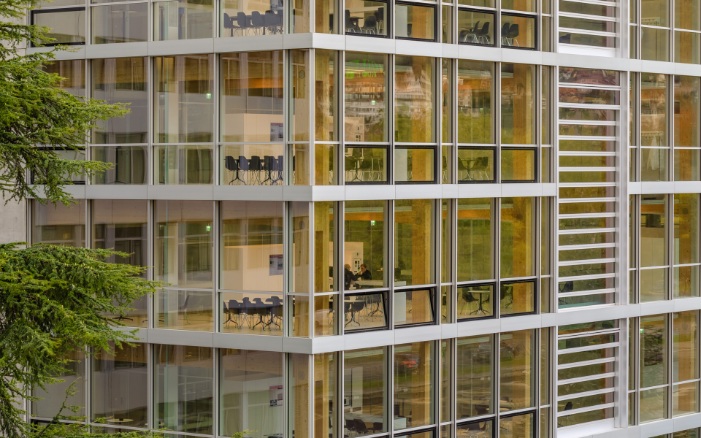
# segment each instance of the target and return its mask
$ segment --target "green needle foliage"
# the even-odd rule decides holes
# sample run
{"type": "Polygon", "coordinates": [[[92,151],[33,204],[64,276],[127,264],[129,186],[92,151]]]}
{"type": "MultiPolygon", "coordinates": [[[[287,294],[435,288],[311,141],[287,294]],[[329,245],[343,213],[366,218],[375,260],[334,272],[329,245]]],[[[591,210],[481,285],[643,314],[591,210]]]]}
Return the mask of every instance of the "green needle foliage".
{"type": "Polygon", "coordinates": [[[67,183],[65,175],[86,174],[103,171],[108,167],[105,163],[61,159],[53,150],[82,150],[88,134],[97,121],[123,115],[127,112],[123,106],[106,104],[95,100],[83,100],[59,88],[61,77],[44,71],[43,66],[54,58],[53,51],[27,54],[21,54],[21,47],[28,44],[40,45],[47,41],[41,28],[22,24],[22,18],[31,4],[26,1],[4,0],[0,3],[0,95],[0,190],[7,201],[11,199],[18,200],[28,197],[47,199],[52,202],[67,202],[71,199],[62,187],[67,183]],[[33,175],[35,187],[26,179],[27,171],[33,175]]]}
{"type": "MultiPolygon", "coordinates": [[[[144,268],[110,262],[115,256],[125,256],[111,251],[43,245],[28,247],[18,244],[0,245],[0,436],[15,438],[34,436],[103,436],[91,432],[84,426],[53,425],[36,429],[23,421],[23,412],[16,402],[28,396],[33,388],[47,388],[68,364],[67,353],[84,348],[89,352],[104,351],[134,338],[131,332],[117,328],[108,315],[124,314],[134,300],[154,290],[156,284],[143,279],[144,268]]],[[[53,51],[25,54],[22,48],[30,44],[38,46],[48,41],[42,29],[24,24],[27,11],[33,5],[32,0],[1,0],[0,8],[0,194],[5,202],[34,198],[44,202],[69,204],[72,200],[65,190],[67,175],[88,174],[105,170],[107,165],[103,163],[63,160],[53,150],[81,150],[97,121],[122,115],[127,111],[124,107],[76,97],[60,89],[61,78],[44,70],[45,64],[53,59],[53,51]],[[33,175],[33,182],[26,180],[29,174],[33,175]]],[[[127,434],[123,436],[158,436],[146,434],[127,434]]]]}

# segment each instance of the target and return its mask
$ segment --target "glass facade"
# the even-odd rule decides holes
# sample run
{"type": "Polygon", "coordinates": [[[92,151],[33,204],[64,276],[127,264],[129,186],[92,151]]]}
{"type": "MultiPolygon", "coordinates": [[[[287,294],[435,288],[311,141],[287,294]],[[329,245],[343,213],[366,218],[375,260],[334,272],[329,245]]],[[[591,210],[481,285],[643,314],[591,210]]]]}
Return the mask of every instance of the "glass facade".
{"type": "Polygon", "coordinates": [[[28,242],[115,249],[124,253],[113,260],[147,267],[146,277],[161,282],[160,290],[110,319],[137,331],[139,342],[93,356],[77,351],[59,383],[35,391],[29,410],[33,422],[53,420],[70,385],[76,389],[66,401],[77,410],[60,414],[62,419],[89,423],[106,431],[163,430],[169,437],[324,438],[391,437],[470,438],[585,436],[697,437],[701,424],[700,317],[701,222],[701,137],[699,123],[701,9],[698,0],[557,0],[258,0],[106,1],[59,0],[37,4],[27,21],[51,27],[46,45],[78,45],[75,52],[60,52],[47,70],[62,76],[61,89],[78,96],[129,105],[129,115],[95,124],[81,152],[56,151],[61,157],[109,162],[112,168],[96,175],[68,175],[77,202],[66,207],[29,202],[28,242]]]}

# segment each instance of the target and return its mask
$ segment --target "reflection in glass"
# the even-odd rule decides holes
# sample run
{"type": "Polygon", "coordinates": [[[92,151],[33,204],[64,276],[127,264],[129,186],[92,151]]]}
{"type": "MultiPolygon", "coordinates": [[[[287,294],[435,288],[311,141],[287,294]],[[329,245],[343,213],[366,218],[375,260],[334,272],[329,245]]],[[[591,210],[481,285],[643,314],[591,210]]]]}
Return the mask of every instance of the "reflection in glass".
{"type": "Polygon", "coordinates": [[[68,205],[60,204],[43,204],[37,201],[32,201],[32,243],[42,243],[78,247],[84,247],[85,243],[85,214],[86,202],[83,200],[75,200],[72,204],[68,205]]]}
{"type": "Polygon", "coordinates": [[[394,318],[395,326],[408,326],[412,325],[432,323],[435,319],[433,302],[434,298],[433,289],[421,289],[417,290],[403,290],[395,292],[393,305],[394,307],[394,318]]]}
{"type": "Polygon", "coordinates": [[[266,51],[262,52],[248,52],[225,54],[221,55],[221,108],[220,112],[221,122],[221,137],[222,141],[239,142],[283,142],[284,136],[283,103],[282,105],[283,58],[282,51],[266,51]]]}
{"type": "Polygon", "coordinates": [[[394,350],[394,399],[395,407],[394,424],[396,429],[409,428],[428,425],[434,422],[434,403],[433,378],[435,367],[433,358],[434,342],[419,342],[396,346],[394,350]]]}
{"type": "Polygon", "coordinates": [[[252,438],[263,438],[269,435],[282,434],[284,417],[283,382],[283,353],[248,350],[223,349],[220,352],[220,385],[221,433],[228,435],[246,429],[252,438]]]}
{"type": "Polygon", "coordinates": [[[213,128],[213,100],[212,96],[214,55],[182,55],[154,58],[155,79],[154,120],[155,133],[154,140],[159,143],[188,142],[209,142],[213,140],[212,134],[213,128]]]}
{"type": "Polygon", "coordinates": [[[57,416],[64,418],[82,418],[85,414],[85,371],[85,357],[83,351],[77,350],[66,355],[67,362],[63,374],[54,377],[61,380],[47,385],[45,391],[37,387],[32,390],[32,395],[38,398],[31,403],[33,416],[49,419],[53,419],[57,416]]]}
{"type": "Polygon", "coordinates": [[[212,184],[213,176],[213,152],[211,146],[168,145],[166,146],[154,146],[153,150],[154,162],[154,183],[170,185],[173,184],[212,184]]]}
{"type": "Polygon", "coordinates": [[[339,69],[337,52],[318,49],[315,52],[315,86],[314,90],[315,96],[314,110],[315,118],[314,122],[315,126],[315,139],[318,141],[338,141],[337,122],[338,84],[337,79],[338,67],[339,69]]]}
{"type": "Polygon", "coordinates": [[[155,201],[155,216],[154,273],[155,279],[173,286],[204,288],[212,287],[212,202],[200,201],[155,201]]]}
{"type": "Polygon", "coordinates": [[[80,45],[85,44],[85,7],[73,8],[53,10],[46,10],[32,11],[31,16],[31,21],[33,25],[49,28],[45,36],[54,40],[44,45],[49,46],[60,44],[71,45],[80,45]]]}
{"type": "Polygon", "coordinates": [[[535,430],[534,413],[528,413],[526,414],[504,417],[500,419],[500,437],[509,438],[527,438],[535,436],[535,430]]]}
{"type": "Polygon", "coordinates": [[[456,377],[457,381],[456,406],[456,419],[480,416],[494,413],[493,406],[493,367],[494,355],[492,334],[478,337],[461,338],[457,339],[457,360],[456,377]]]}
{"type": "Polygon", "coordinates": [[[103,352],[97,353],[93,358],[93,363],[91,373],[91,387],[92,421],[103,421],[109,425],[127,425],[137,427],[147,426],[149,422],[147,413],[148,371],[148,364],[147,344],[136,344],[132,346],[125,345],[111,353],[103,352]]]}
{"type": "Polygon", "coordinates": [[[92,12],[92,43],[96,44],[138,42],[144,42],[148,40],[148,24],[147,20],[148,14],[147,10],[148,6],[144,1],[143,3],[133,3],[106,5],[91,8],[92,12]]]}
{"type": "Polygon", "coordinates": [[[465,281],[490,279],[494,276],[493,271],[492,252],[493,248],[492,229],[492,203],[490,199],[459,199],[457,215],[457,267],[458,271],[457,276],[458,281],[465,281]]]}
{"type": "Polygon", "coordinates": [[[535,405],[534,395],[535,389],[534,385],[535,379],[535,360],[538,355],[535,346],[534,331],[529,330],[504,333],[500,336],[500,398],[499,406],[501,411],[513,410],[531,407],[535,405]]]}
{"type": "Polygon", "coordinates": [[[344,393],[344,434],[359,436],[388,431],[385,420],[387,405],[387,397],[385,384],[388,380],[387,371],[387,355],[384,348],[373,348],[347,351],[344,355],[344,367],[345,373],[343,377],[344,393]]]}
{"type": "Polygon", "coordinates": [[[530,276],[535,274],[535,231],[536,226],[535,215],[535,198],[502,198],[501,207],[501,251],[500,270],[502,278],[508,278],[530,276]]]}
{"type": "Polygon", "coordinates": [[[501,100],[502,115],[501,120],[501,133],[502,143],[509,144],[536,144],[536,118],[537,111],[536,100],[536,70],[534,65],[502,63],[501,68],[501,85],[502,89],[501,100]]]}
{"type": "Polygon", "coordinates": [[[154,379],[154,400],[156,421],[160,428],[183,432],[211,434],[213,430],[212,418],[213,414],[213,364],[212,349],[207,347],[181,346],[171,345],[154,345],[155,368],[154,379]]]}
{"type": "Polygon", "coordinates": [[[213,4],[212,0],[186,0],[177,2],[165,1],[154,2],[154,40],[157,41],[208,38],[213,38],[213,4]]]}
{"type": "Polygon", "coordinates": [[[110,168],[103,172],[95,173],[92,177],[92,184],[146,184],[147,152],[145,146],[113,146],[115,147],[104,146],[104,147],[91,147],[91,157],[93,161],[99,161],[111,164],[110,168]]]}
{"type": "Polygon", "coordinates": [[[376,36],[387,36],[388,24],[391,17],[386,13],[387,9],[387,5],[384,1],[364,0],[347,0],[345,4],[346,8],[345,13],[343,16],[345,33],[351,35],[376,36]]]}
{"type": "Polygon", "coordinates": [[[457,85],[458,89],[457,101],[458,119],[458,143],[468,143],[489,144],[494,143],[494,135],[493,131],[494,117],[492,106],[494,81],[494,63],[459,60],[457,85]]]}
{"type": "Polygon", "coordinates": [[[181,290],[164,289],[157,292],[155,299],[155,308],[154,313],[158,316],[158,320],[155,324],[156,327],[174,329],[204,331],[212,331],[214,327],[213,324],[212,302],[213,294],[211,291],[203,291],[181,290]]]}
{"type": "Polygon", "coordinates": [[[509,181],[532,182],[536,182],[536,149],[511,149],[503,148],[501,156],[501,180],[505,182],[509,181]]]}
{"type": "Polygon", "coordinates": [[[398,55],[395,59],[395,141],[400,142],[406,142],[427,143],[435,141],[434,128],[434,106],[433,102],[434,82],[434,59],[429,57],[407,56],[398,55]]]}
{"type": "Polygon", "coordinates": [[[387,117],[387,87],[386,83],[387,55],[364,53],[346,52],[345,71],[345,140],[352,142],[379,142],[388,140],[386,125],[387,117]]]}
{"type": "Polygon", "coordinates": [[[433,283],[432,264],[433,219],[434,215],[433,202],[429,200],[398,200],[395,204],[395,263],[394,282],[395,286],[417,285],[433,283]]]}
{"type": "Polygon", "coordinates": [[[428,6],[397,3],[394,8],[395,20],[395,38],[402,38],[435,41],[435,6],[428,6]]]}

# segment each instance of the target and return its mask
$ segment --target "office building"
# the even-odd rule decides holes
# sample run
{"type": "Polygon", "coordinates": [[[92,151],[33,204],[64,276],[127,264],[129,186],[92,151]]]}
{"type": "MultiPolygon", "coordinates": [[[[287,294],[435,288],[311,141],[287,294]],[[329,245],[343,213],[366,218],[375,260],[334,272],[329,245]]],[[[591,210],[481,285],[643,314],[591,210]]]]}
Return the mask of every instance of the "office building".
{"type": "Polygon", "coordinates": [[[699,312],[701,154],[701,2],[697,0],[310,0],[246,0],[114,1],[56,0],[32,11],[27,20],[51,27],[56,42],[72,46],[49,69],[65,77],[64,87],[77,95],[130,104],[131,114],[99,124],[92,133],[84,157],[114,164],[106,173],[76,180],[70,190],[78,202],[68,207],[31,203],[27,222],[30,241],[116,249],[131,254],[121,261],[150,267],[148,276],[166,286],[115,319],[138,329],[136,346],[77,360],[66,379],[29,407],[33,421],[49,421],[63,401],[62,388],[79,378],[71,403],[80,407],[77,417],[101,430],[165,429],[171,437],[331,438],[382,437],[446,438],[489,437],[698,437],[701,423],[699,312]]]}

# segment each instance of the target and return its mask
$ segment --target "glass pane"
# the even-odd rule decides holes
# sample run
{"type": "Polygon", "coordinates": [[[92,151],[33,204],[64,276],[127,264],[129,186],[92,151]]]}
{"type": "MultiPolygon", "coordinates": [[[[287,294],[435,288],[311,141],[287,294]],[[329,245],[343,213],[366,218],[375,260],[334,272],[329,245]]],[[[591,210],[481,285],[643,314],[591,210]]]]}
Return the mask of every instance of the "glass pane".
{"type": "Polygon", "coordinates": [[[502,149],[501,160],[501,180],[505,182],[508,181],[535,182],[536,178],[536,149],[502,149]]]}
{"type": "Polygon", "coordinates": [[[118,146],[116,147],[92,147],[91,152],[92,160],[109,163],[113,166],[104,172],[93,174],[92,184],[146,184],[147,151],[145,146],[118,146]]]}
{"type": "Polygon", "coordinates": [[[212,96],[214,55],[186,55],[154,58],[156,96],[154,100],[155,136],[155,141],[160,143],[179,142],[208,142],[213,141],[213,101],[212,96]]]}
{"type": "Polygon", "coordinates": [[[692,382],[690,383],[682,384],[673,386],[673,391],[672,395],[673,399],[673,416],[681,416],[699,412],[698,397],[699,386],[698,382],[692,382]]]}
{"type": "Polygon", "coordinates": [[[535,198],[501,198],[501,249],[500,272],[502,278],[509,278],[535,275],[535,236],[536,232],[535,209],[535,198]]]}
{"type": "Polygon", "coordinates": [[[466,423],[458,425],[456,431],[458,437],[483,438],[493,438],[493,420],[487,420],[483,421],[471,423],[466,423]]]}
{"type": "Polygon", "coordinates": [[[500,419],[500,437],[509,438],[526,438],[535,436],[535,431],[534,414],[531,413],[521,415],[505,417],[500,419]]]}
{"type": "Polygon", "coordinates": [[[395,148],[394,166],[395,182],[435,183],[435,148],[403,148],[395,148]]]}
{"type": "Polygon", "coordinates": [[[695,33],[679,31],[674,31],[675,57],[674,62],[697,64],[701,62],[701,35],[695,33]]]}
{"type": "Polygon", "coordinates": [[[536,73],[535,66],[531,65],[503,63],[501,67],[501,82],[502,90],[501,105],[502,111],[501,134],[502,142],[508,144],[536,144],[536,115],[538,111],[536,105],[536,73]]]}
{"type": "Polygon", "coordinates": [[[170,345],[154,345],[155,362],[154,391],[155,420],[163,429],[184,432],[211,434],[213,430],[213,364],[212,349],[207,347],[180,346],[170,345]],[[179,389],[173,392],[174,387],[179,389]]]}
{"type": "Polygon", "coordinates": [[[669,340],[666,323],[667,319],[665,315],[654,315],[656,316],[640,317],[640,387],[644,388],[661,385],[669,383],[667,372],[668,361],[667,347],[669,340]]]}
{"type": "Polygon", "coordinates": [[[396,38],[402,38],[435,41],[435,6],[425,6],[402,4],[396,4],[394,9],[395,17],[395,34],[396,38]]]}
{"type": "Polygon", "coordinates": [[[344,19],[345,24],[344,26],[346,34],[354,34],[374,36],[387,36],[389,15],[385,13],[387,9],[387,5],[385,2],[369,0],[347,0],[345,5],[347,9],[345,10],[344,19]]]}
{"type": "Polygon", "coordinates": [[[666,413],[667,409],[667,397],[668,387],[664,387],[642,391],[640,393],[640,410],[639,417],[641,423],[663,419],[667,417],[666,413]]]}
{"type": "Polygon", "coordinates": [[[433,229],[433,219],[434,215],[433,200],[398,200],[395,204],[395,258],[394,281],[395,287],[428,284],[433,282],[432,264],[432,243],[434,238],[433,229]]]}
{"type": "MultiPolygon", "coordinates": [[[[668,61],[669,59],[669,30],[653,28],[642,26],[641,31],[642,36],[641,43],[641,58],[645,60],[668,61]]],[[[666,11],[667,6],[663,7],[666,11]]],[[[659,2],[650,2],[654,4],[659,2]]]]}
{"type": "Polygon", "coordinates": [[[474,318],[479,318],[490,317],[494,315],[494,302],[493,298],[494,292],[494,284],[486,285],[474,285],[458,286],[457,293],[457,316],[459,320],[474,318]]]}
{"type": "Polygon", "coordinates": [[[98,121],[97,125],[93,132],[92,143],[104,144],[143,143],[148,142],[148,121],[149,117],[148,106],[147,65],[145,58],[109,58],[92,60],[92,97],[110,103],[129,104],[129,113],[122,117],[112,118],[105,121],[98,121]]]}
{"type": "Polygon", "coordinates": [[[279,293],[220,293],[220,299],[222,303],[221,332],[276,336],[281,336],[284,314],[283,294],[279,293]]]}
{"type": "Polygon", "coordinates": [[[177,290],[166,289],[157,292],[155,299],[155,311],[159,320],[155,323],[155,327],[164,328],[203,331],[213,331],[213,314],[212,291],[207,291],[177,290]]]}
{"type": "Polygon", "coordinates": [[[472,61],[458,60],[458,100],[457,104],[458,116],[458,142],[463,143],[489,144],[494,143],[494,135],[493,131],[494,117],[492,108],[494,81],[494,68],[492,63],[472,61]]]}
{"type": "Polygon", "coordinates": [[[77,350],[64,356],[69,361],[65,365],[65,370],[55,378],[60,379],[52,384],[47,384],[45,390],[37,387],[32,390],[32,395],[38,398],[31,403],[33,416],[40,417],[53,420],[58,415],[63,418],[69,417],[78,418],[85,416],[85,380],[86,376],[84,352],[77,350]],[[66,408],[61,411],[62,407],[66,408]]]}
{"type": "Polygon", "coordinates": [[[534,371],[535,359],[538,355],[535,346],[534,331],[529,330],[506,333],[503,333],[500,338],[500,411],[506,411],[531,407],[535,405],[534,394],[535,390],[534,383],[535,375],[534,371]]]}
{"type": "Polygon", "coordinates": [[[212,287],[212,203],[204,201],[155,201],[155,214],[154,275],[155,279],[171,286],[202,288],[212,287]]]}
{"type": "Polygon", "coordinates": [[[386,212],[386,205],[384,201],[347,201],[345,208],[345,226],[344,253],[343,257],[344,263],[344,286],[346,290],[352,287],[381,287],[385,284],[383,280],[384,264],[384,245],[385,235],[384,224],[386,212]],[[364,278],[357,276],[363,263],[367,270],[363,272],[364,278]]]}
{"type": "Polygon", "coordinates": [[[336,223],[335,219],[337,216],[336,204],[333,202],[314,202],[314,237],[314,292],[328,292],[340,289],[334,282],[335,261],[337,248],[336,235],[336,223]]]}
{"type": "Polygon", "coordinates": [[[212,0],[188,0],[180,2],[171,2],[167,1],[154,3],[154,40],[158,41],[206,38],[211,38],[214,36],[213,13],[214,9],[212,0]]]}
{"type": "Polygon", "coordinates": [[[346,141],[355,142],[380,142],[388,140],[386,125],[387,117],[387,87],[386,83],[387,57],[383,55],[366,53],[346,52],[345,71],[345,111],[346,141]]]}
{"type": "Polygon", "coordinates": [[[394,400],[395,406],[394,425],[395,429],[401,429],[428,425],[434,422],[434,395],[433,387],[434,363],[433,358],[434,342],[418,342],[410,344],[395,346],[394,361],[394,400]]]}
{"type": "Polygon", "coordinates": [[[535,311],[535,291],[536,285],[534,281],[520,282],[500,285],[500,312],[502,316],[513,314],[531,313],[535,311]]]}
{"type": "MultiPolygon", "coordinates": [[[[334,17],[334,14],[337,8],[336,1],[330,0],[315,0],[315,17],[316,22],[314,31],[318,33],[339,33],[339,29],[336,21],[334,17]]],[[[320,51],[317,49],[317,56],[320,51]]]]}
{"type": "Polygon", "coordinates": [[[224,12],[223,19],[223,23],[222,36],[249,36],[277,34],[282,33],[283,25],[283,13],[284,9],[282,0],[259,1],[255,0],[224,0],[222,8],[224,12]]]}
{"type": "Polygon", "coordinates": [[[664,195],[645,195],[641,201],[640,228],[640,259],[642,267],[653,266],[661,266],[666,264],[668,259],[667,254],[667,236],[666,204],[664,195]]]}
{"type": "Polygon", "coordinates": [[[457,281],[465,281],[489,279],[494,276],[493,271],[492,252],[493,248],[492,213],[492,202],[488,199],[458,199],[457,226],[458,249],[457,258],[457,281]]]}
{"type": "Polygon", "coordinates": [[[349,351],[344,354],[344,398],[343,402],[344,410],[344,434],[360,436],[387,431],[387,425],[385,421],[387,400],[385,384],[387,380],[387,355],[384,348],[374,348],[349,351]]]}
{"type": "Polygon", "coordinates": [[[221,204],[221,276],[220,285],[224,290],[282,292],[283,276],[283,204],[278,202],[235,201],[226,201],[221,204]]]}
{"type": "Polygon", "coordinates": [[[641,3],[641,8],[642,24],[664,27],[670,27],[669,16],[669,2],[662,0],[649,0],[641,3]]]}
{"type": "Polygon", "coordinates": [[[462,44],[470,44],[492,46],[495,44],[494,39],[495,15],[494,13],[476,11],[465,9],[458,9],[458,42],[462,44]]]}
{"type": "Polygon", "coordinates": [[[458,149],[458,182],[493,182],[495,178],[495,168],[494,161],[495,149],[491,148],[485,149],[465,148],[462,147],[458,149]]]}
{"type": "Polygon", "coordinates": [[[699,378],[698,371],[698,312],[694,311],[682,312],[673,314],[673,353],[672,358],[673,362],[672,375],[673,382],[681,382],[699,378]]]}
{"type": "Polygon", "coordinates": [[[113,43],[140,42],[148,40],[148,24],[147,20],[148,14],[147,10],[148,6],[145,2],[139,3],[108,5],[96,7],[92,7],[92,44],[98,44],[113,43]]]}
{"type": "Polygon", "coordinates": [[[122,347],[110,353],[104,352],[97,353],[93,358],[93,364],[91,374],[92,382],[91,389],[92,421],[103,419],[107,425],[137,427],[145,427],[149,424],[147,412],[148,368],[147,369],[148,355],[147,344],[137,344],[130,346],[122,344],[122,347]]]}
{"type": "Polygon", "coordinates": [[[440,362],[440,384],[439,393],[440,422],[450,421],[452,415],[451,408],[454,399],[453,394],[451,374],[451,366],[453,361],[452,344],[450,341],[441,341],[440,362]]]}
{"type": "Polygon", "coordinates": [[[323,437],[334,438],[338,435],[336,433],[337,412],[339,388],[338,375],[338,353],[327,353],[323,354],[314,354],[314,429],[316,437],[323,437]]]}
{"type": "Polygon", "coordinates": [[[220,387],[220,420],[221,434],[230,436],[243,430],[252,438],[263,438],[273,435],[281,436],[284,430],[285,400],[283,400],[283,353],[248,350],[221,349],[219,361],[220,387]]]}
{"type": "Polygon", "coordinates": [[[283,51],[262,51],[225,54],[221,55],[221,106],[220,115],[221,137],[222,141],[241,142],[282,142],[284,138],[283,97],[283,51]]]}
{"type": "Polygon", "coordinates": [[[398,55],[395,59],[395,142],[406,142],[427,143],[435,141],[434,128],[434,107],[433,103],[434,83],[434,58],[398,55]]]}
{"type": "Polygon", "coordinates": [[[333,141],[338,140],[337,122],[338,88],[337,80],[338,64],[337,53],[333,51],[322,50],[316,49],[315,54],[315,138],[318,141],[333,141]]]}
{"type": "Polygon", "coordinates": [[[73,204],[69,205],[57,204],[42,204],[37,201],[32,201],[32,243],[44,243],[56,245],[79,247],[85,247],[85,214],[86,202],[83,200],[76,200],[73,204]]]}
{"type": "Polygon", "coordinates": [[[457,340],[457,367],[456,372],[457,378],[456,413],[457,419],[493,414],[493,370],[494,362],[493,339],[491,335],[481,336],[482,337],[461,338],[457,340]]]}
{"type": "Polygon", "coordinates": [[[153,150],[154,160],[154,184],[212,184],[213,178],[213,151],[211,146],[189,146],[173,145],[171,146],[154,146],[153,150]]]}
{"type": "MultiPolygon", "coordinates": [[[[244,145],[230,145],[222,146],[220,153],[223,158],[220,169],[221,184],[238,185],[282,185],[285,180],[285,157],[283,153],[284,148],[282,144],[246,144],[244,145]]],[[[296,161],[293,156],[293,172],[296,161]]]]}
{"type": "MultiPolygon", "coordinates": [[[[46,37],[54,39],[47,45],[66,44],[85,44],[85,12],[84,8],[75,9],[71,8],[66,10],[33,11],[31,16],[33,25],[49,28],[46,37]]],[[[53,3],[51,5],[59,5],[53,3]]]]}
{"type": "Polygon", "coordinates": [[[433,309],[434,293],[433,289],[421,289],[419,290],[399,291],[394,294],[394,315],[395,327],[432,323],[435,318],[433,309]]]}
{"type": "MultiPolygon", "coordinates": [[[[502,14],[501,41],[501,47],[514,48],[535,49],[537,45],[536,32],[536,17],[519,16],[506,14],[502,14]]],[[[502,2],[502,8],[504,8],[504,2],[502,2]]]]}
{"type": "Polygon", "coordinates": [[[387,292],[382,293],[368,293],[348,295],[344,297],[343,307],[344,313],[344,323],[345,331],[349,332],[353,330],[384,329],[388,326],[387,300],[387,292]]]}

